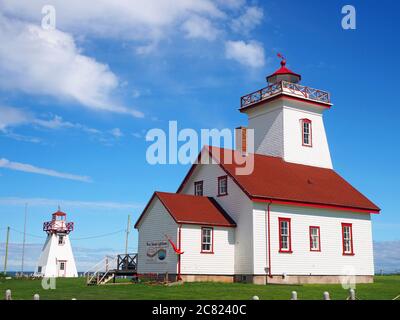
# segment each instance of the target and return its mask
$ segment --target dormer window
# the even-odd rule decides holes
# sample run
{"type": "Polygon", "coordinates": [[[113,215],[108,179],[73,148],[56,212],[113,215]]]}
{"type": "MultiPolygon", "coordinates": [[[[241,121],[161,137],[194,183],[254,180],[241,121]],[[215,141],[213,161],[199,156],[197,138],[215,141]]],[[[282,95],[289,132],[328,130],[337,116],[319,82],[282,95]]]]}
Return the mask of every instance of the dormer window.
{"type": "Polygon", "coordinates": [[[303,119],[301,120],[302,132],[302,144],[303,146],[312,147],[312,124],[311,120],[307,119],[303,119]]]}

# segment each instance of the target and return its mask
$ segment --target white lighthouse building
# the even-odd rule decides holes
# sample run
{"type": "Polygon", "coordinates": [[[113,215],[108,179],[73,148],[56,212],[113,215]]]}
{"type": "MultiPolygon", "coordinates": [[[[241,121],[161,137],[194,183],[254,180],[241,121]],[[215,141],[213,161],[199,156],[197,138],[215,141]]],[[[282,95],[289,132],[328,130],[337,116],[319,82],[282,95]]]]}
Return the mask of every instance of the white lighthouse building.
{"type": "Polygon", "coordinates": [[[43,229],[47,234],[47,238],[42,250],[35,273],[36,276],[51,277],[76,277],[78,276],[74,258],[69,238],[69,233],[74,229],[74,222],[66,222],[66,213],[59,210],[52,214],[52,221],[44,222],[43,229]]]}
{"type": "Polygon", "coordinates": [[[206,146],[202,150],[175,193],[155,192],[135,225],[139,232],[138,245],[138,272],[142,274],[150,273],[167,274],[186,281],[240,281],[260,284],[273,283],[338,283],[352,279],[359,283],[373,282],[374,272],[372,226],[371,215],[380,213],[380,208],[339,175],[334,169],[324,125],[323,117],[332,106],[330,93],[300,84],[301,76],[286,67],[286,61],[282,59],[280,69],[267,77],[268,86],[241,97],[239,111],[247,116],[247,126],[236,128],[236,150],[206,146]],[[253,170],[243,171],[243,160],[253,164],[253,170]]]}

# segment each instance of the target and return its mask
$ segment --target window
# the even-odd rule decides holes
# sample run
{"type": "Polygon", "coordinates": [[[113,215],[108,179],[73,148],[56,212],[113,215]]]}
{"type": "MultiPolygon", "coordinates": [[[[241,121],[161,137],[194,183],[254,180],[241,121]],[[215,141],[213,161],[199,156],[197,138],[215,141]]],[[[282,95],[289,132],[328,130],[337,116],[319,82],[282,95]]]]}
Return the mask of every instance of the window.
{"type": "Polygon", "coordinates": [[[310,237],[310,251],[321,251],[320,238],[320,227],[316,226],[310,226],[310,231],[309,229],[310,237]]]}
{"type": "Polygon", "coordinates": [[[343,251],[343,255],[354,255],[353,246],[353,245],[352,224],[348,223],[342,223],[342,239],[343,251]]]}
{"type": "Polygon", "coordinates": [[[201,252],[204,253],[213,253],[213,238],[214,232],[213,228],[207,227],[205,227],[201,229],[201,252]]]}
{"type": "Polygon", "coordinates": [[[203,196],[203,181],[199,181],[194,183],[194,195],[199,196],[203,196]]]}
{"type": "Polygon", "coordinates": [[[227,184],[227,176],[222,176],[218,178],[218,196],[228,195],[227,184]]]}
{"type": "Polygon", "coordinates": [[[301,120],[302,130],[302,145],[305,146],[311,147],[312,145],[312,133],[311,120],[307,119],[303,119],[301,120]]]}
{"type": "Polygon", "coordinates": [[[64,236],[62,235],[60,235],[58,239],[58,245],[63,245],[64,243],[64,236]]]}
{"type": "Polygon", "coordinates": [[[42,272],[42,266],[38,266],[38,268],[37,272],[40,273],[42,272]]]}
{"type": "Polygon", "coordinates": [[[58,236],[58,245],[60,245],[60,246],[64,244],[64,236],[58,236]]]}
{"type": "Polygon", "coordinates": [[[63,271],[65,270],[65,262],[60,262],[60,270],[63,271]]]}
{"type": "Polygon", "coordinates": [[[279,218],[279,252],[287,253],[291,253],[291,219],[289,218],[279,218]]]}

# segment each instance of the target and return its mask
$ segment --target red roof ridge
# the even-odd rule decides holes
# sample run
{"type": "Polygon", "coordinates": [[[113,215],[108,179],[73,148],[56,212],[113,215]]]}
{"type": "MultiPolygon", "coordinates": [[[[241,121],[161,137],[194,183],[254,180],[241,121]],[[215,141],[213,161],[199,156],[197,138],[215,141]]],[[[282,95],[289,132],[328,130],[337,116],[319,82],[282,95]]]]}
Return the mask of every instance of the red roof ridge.
{"type": "Polygon", "coordinates": [[[216,200],[211,197],[191,195],[192,194],[184,194],[167,192],[155,191],[135,224],[135,228],[137,228],[139,223],[155,197],[157,197],[162,204],[177,224],[191,224],[226,227],[236,227],[236,223],[222,207],[218,204],[216,200]]]}
{"type": "Polygon", "coordinates": [[[252,174],[248,175],[236,175],[235,170],[238,164],[232,163],[224,163],[224,151],[233,152],[240,152],[231,149],[205,145],[199,154],[197,163],[193,164],[177,191],[179,193],[183,188],[193,171],[199,161],[204,149],[208,150],[209,154],[232,179],[252,201],[263,200],[267,200],[301,206],[319,207],[331,209],[369,213],[379,213],[380,208],[373,203],[337,173],[334,169],[319,167],[303,164],[287,162],[282,157],[251,153],[249,154],[254,156],[254,170],[252,174]],[[215,158],[218,152],[220,157],[215,158]]]}

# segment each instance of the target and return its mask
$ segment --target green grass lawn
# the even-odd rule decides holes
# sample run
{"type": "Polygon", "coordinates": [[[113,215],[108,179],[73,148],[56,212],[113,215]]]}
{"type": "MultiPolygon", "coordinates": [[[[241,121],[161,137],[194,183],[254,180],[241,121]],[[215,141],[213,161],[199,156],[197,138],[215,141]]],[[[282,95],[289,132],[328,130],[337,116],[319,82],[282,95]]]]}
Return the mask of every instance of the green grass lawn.
{"type": "MultiPolygon", "coordinates": [[[[70,299],[75,298],[79,300],[88,299],[164,299],[207,299],[211,300],[230,299],[250,300],[252,296],[257,295],[261,299],[269,300],[290,299],[291,291],[297,291],[299,299],[312,299],[321,300],[324,291],[329,291],[332,300],[346,299],[348,292],[339,285],[325,284],[290,285],[259,285],[236,283],[231,284],[215,283],[186,283],[182,285],[175,286],[153,285],[142,283],[138,284],[124,283],[99,286],[86,286],[84,278],[62,279],[56,279],[56,290],[42,290],[41,280],[17,279],[6,280],[0,277],[0,292],[3,297],[6,289],[11,289],[13,299],[32,299],[34,294],[38,293],[41,299],[70,299]]],[[[392,299],[400,294],[400,275],[394,276],[376,276],[374,284],[358,284],[356,288],[357,298],[362,299],[392,299]]]]}

